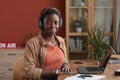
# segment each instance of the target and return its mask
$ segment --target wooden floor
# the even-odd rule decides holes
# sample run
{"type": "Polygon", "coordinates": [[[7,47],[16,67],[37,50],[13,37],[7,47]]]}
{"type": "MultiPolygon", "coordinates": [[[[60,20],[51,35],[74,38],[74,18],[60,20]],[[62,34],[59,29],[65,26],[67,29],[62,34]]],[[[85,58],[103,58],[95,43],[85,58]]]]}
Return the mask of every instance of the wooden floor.
{"type": "Polygon", "coordinates": [[[0,80],[13,80],[12,75],[13,77],[13,65],[17,57],[18,58],[20,56],[22,56],[24,52],[24,49],[0,49],[0,80]]]}

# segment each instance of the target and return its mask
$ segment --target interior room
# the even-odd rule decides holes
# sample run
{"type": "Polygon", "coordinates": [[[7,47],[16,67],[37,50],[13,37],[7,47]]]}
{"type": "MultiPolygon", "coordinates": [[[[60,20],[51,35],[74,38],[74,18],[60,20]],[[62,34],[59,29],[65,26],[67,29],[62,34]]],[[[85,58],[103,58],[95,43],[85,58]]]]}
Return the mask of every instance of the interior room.
{"type": "MultiPolygon", "coordinates": [[[[32,38],[33,37],[37,35],[41,32],[38,25],[38,18],[42,9],[46,7],[53,7],[57,8],[60,12],[62,16],[62,27],[57,33],[57,35],[61,36],[65,41],[67,54],[68,60],[71,60],[82,59],[86,57],[88,58],[87,53],[84,57],[83,54],[89,50],[85,50],[88,49],[88,41],[87,41],[89,34],[88,30],[93,30],[96,28],[101,31],[104,32],[102,36],[102,41],[109,45],[111,49],[115,51],[114,54],[119,56],[120,52],[120,7],[120,0],[11,0],[1,0],[0,3],[0,80],[13,80],[13,70],[15,61],[19,58],[19,57],[24,55],[24,51],[26,44],[26,42],[32,38]]],[[[97,55],[97,58],[94,54],[94,59],[98,58],[99,55],[97,55]]],[[[60,78],[57,80],[64,80],[64,78],[60,78]]],[[[88,57],[93,59],[93,54],[91,58],[91,55],[88,57]]],[[[94,46],[96,43],[91,47],[95,46],[94,46]]],[[[118,78],[115,79],[118,80],[118,78]]]]}

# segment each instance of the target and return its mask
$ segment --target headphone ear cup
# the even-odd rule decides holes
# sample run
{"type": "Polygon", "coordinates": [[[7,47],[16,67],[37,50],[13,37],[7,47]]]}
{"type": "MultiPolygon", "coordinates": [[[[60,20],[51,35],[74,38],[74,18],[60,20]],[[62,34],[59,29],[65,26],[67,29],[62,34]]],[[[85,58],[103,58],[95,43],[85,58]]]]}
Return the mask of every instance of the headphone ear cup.
{"type": "Polygon", "coordinates": [[[62,26],[62,16],[60,19],[59,27],[61,28],[62,26]]]}
{"type": "Polygon", "coordinates": [[[40,29],[43,30],[44,26],[41,20],[39,18],[38,24],[40,29]]]}

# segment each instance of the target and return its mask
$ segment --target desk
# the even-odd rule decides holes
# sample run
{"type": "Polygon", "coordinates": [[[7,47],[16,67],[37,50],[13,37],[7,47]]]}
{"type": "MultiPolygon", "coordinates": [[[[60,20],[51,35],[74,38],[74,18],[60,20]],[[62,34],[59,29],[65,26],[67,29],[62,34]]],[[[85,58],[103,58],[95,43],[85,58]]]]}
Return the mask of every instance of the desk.
{"type": "MultiPolygon", "coordinates": [[[[120,76],[116,76],[114,75],[114,71],[120,69],[120,64],[107,64],[106,68],[103,74],[95,74],[98,75],[103,75],[107,77],[103,79],[100,80],[120,80],[120,76]]],[[[98,66],[98,63],[96,61],[88,60],[70,60],[69,62],[71,67],[70,68],[77,74],[78,73],[77,68],[81,66],[81,67],[84,66],[98,66]],[[73,62],[83,62],[83,64],[76,64],[73,62]]],[[[74,76],[72,75],[62,75],[62,74],[58,76],[58,80],[63,80],[67,77],[70,76],[74,76]]],[[[113,54],[114,59],[116,57],[118,58],[119,57],[120,59],[120,55],[116,56],[114,56],[113,54]]]]}

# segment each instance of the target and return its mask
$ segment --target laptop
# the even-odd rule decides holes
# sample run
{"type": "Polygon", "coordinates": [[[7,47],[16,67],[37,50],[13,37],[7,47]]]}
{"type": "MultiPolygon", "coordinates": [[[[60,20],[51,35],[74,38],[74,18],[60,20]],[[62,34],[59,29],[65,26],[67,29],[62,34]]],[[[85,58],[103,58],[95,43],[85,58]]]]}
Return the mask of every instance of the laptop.
{"type": "Polygon", "coordinates": [[[112,53],[108,53],[106,54],[105,54],[103,58],[100,60],[99,61],[100,65],[95,67],[78,67],[78,73],[83,74],[99,74],[103,73],[110,58],[111,54],[112,53]]]}

